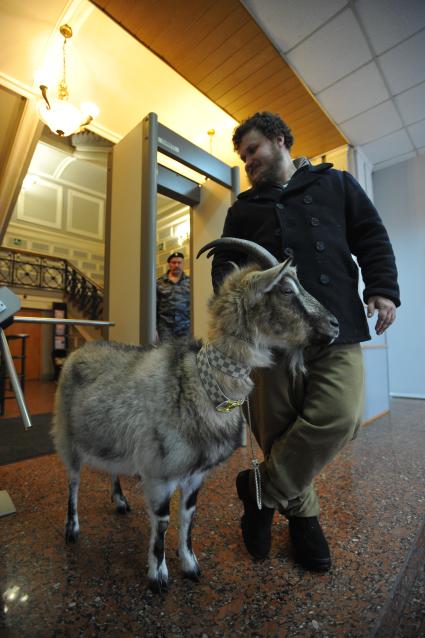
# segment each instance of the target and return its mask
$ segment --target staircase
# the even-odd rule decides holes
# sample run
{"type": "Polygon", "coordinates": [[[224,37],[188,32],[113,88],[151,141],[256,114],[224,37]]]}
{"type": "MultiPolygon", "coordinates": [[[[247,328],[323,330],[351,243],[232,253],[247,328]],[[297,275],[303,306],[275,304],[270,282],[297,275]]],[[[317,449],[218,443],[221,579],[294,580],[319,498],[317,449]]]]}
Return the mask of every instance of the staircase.
{"type": "MultiPolygon", "coordinates": [[[[8,248],[0,248],[0,285],[8,286],[21,296],[31,290],[43,291],[57,293],[60,300],[67,303],[67,318],[99,320],[103,319],[103,288],[93,281],[67,260],[58,258],[48,255],[8,248]]],[[[69,332],[68,341],[70,350],[76,349],[86,341],[101,339],[103,335],[103,328],[88,326],[73,326],[69,332]]]]}

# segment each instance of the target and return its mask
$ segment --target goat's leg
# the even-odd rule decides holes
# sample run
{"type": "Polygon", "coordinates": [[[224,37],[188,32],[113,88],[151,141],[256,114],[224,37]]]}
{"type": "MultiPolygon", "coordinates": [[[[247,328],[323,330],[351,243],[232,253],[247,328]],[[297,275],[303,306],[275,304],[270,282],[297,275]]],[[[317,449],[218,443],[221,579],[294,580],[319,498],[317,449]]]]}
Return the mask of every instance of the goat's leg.
{"type": "Polygon", "coordinates": [[[115,475],[111,475],[112,489],[112,495],[111,499],[116,505],[116,511],[120,514],[125,514],[131,510],[130,506],[127,499],[123,493],[120,482],[119,477],[115,475]]]}
{"type": "Polygon", "coordinates": [[[179,554],[182,570],[185,576],[195,581],[198,581],[201,573],[197,559],[192,547],[192,540],[191,536],[194,517],[196,509],[196,502],[198,493],[203,481],[204,473],[198,473],[183,480],[180,484],[181,491],[180,510],[180,531],[179,554]]]}
{"type": "Polygon", "coordinates": [[[148,559],[148,576],[150,588],[159,592],[168,588],[168,571],[165,556],[165,536],[169,525],[170,503],[171,496],[176,487],[176,482],[152,481],[148,481],[144,479],[144,491],[149,510],[151,525],[151,532],[148,559]]]}
{"type": "Polygon", "coordinates": [[[69,490],[68,507],[65,534],[65,539],[67,544],[75,543],[79,535],[79,524],[77,507],[78,501],[78,494],[80,479],[80,468],[76,469],[71,469],[69,472],[69,490]]]}

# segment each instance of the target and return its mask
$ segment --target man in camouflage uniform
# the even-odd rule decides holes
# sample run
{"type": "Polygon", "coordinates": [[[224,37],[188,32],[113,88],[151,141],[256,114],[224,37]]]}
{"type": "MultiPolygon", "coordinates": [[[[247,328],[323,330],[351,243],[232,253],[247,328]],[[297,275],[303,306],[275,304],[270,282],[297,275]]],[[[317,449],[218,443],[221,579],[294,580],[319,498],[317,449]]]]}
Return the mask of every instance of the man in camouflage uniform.
{"type": "Polygon", "coordinates": [[[161,342],[169,339],[173,337],[182,337],[189,336],[190,328],[190,277],[186,275],[183,270],[184,255],[180,252],[173,252],[167,259],[169,266],[167,273],[157,279],[157,329],[159,338],[161,342]]]}

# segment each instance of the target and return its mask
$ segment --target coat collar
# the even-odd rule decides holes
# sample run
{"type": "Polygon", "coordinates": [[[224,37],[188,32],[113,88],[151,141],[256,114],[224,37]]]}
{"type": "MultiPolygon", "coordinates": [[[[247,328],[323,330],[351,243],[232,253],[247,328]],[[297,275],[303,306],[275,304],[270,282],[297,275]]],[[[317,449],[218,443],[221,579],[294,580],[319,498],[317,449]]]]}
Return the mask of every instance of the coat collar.
{"type": "Polygon", "coordinates": [[[168,278],[168,272],[170,271],[168,271],[158,278],[165,282],[169,282],[174,284],[175,285],[178,284],[186,279],[188,279],[188,275],[187,275],[183,272],[178,282],[175,284],[168,278]]]}
{"type": "MultiPolygon", "coordinates": [[[[315,181],[324,173],[334,166],[330,163],[324,163],[317,165],[312,165],[309,161],[308,164],[304,164],[299,167],[289,181],[286,186],[274,182],[266,183],[258,187],[254,187],[239,194],[237,198],[242,200],[259,199],[263,198],[275,201],[279,201],[283,193],[292,192],[299,189],[304,189],[306,186],[315,181]]],[[[297,160],[294,160],[295,165],[297,165],[297,160]]]]}

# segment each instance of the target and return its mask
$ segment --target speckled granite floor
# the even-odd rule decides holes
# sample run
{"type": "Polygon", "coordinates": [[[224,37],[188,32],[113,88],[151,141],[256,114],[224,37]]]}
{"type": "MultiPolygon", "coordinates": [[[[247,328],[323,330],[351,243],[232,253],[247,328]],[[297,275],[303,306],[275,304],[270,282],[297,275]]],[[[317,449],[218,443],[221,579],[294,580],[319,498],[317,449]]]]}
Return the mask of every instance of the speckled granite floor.
{"type": "Polygon", "coordinates": [[[65,473],[55,455],[0,467],[0,489],[7,490],[15,503],[17,514],[0,519],[0,584],[3,600],[0,616],[1,638],[117,637],[121,638],[226,637],[377,637],[417,638],[424,635],[423,577],[420,570],[424,560],[423,522],[425,515],[425,401],[394,399],[391,414],[362,429],[361,434],[322,474],[318,482],[322,506],[321,519],[332,548],[334,565],[328,574],[309,574],[293,563],[284,518],[275,516],[271,559],[258,564],[250,559],[242,544],[239,527],[241,507],[234,490],[234,477],[240,469],[249,465],[249,452],[243,448],[210,475],[200,495],[193,541],[204,574],[199,585],[182,578],[175,553],[177,502],[173,500],[172,521],[167,537],[170,591],[159,596],[148,591],[145,573],[148,537],[148,524],[139,487],[134,479],[123,479],[123,486],[134,509],[126,518],[116,515],[110,502],[108,479],[104,475],[84,470],[79,503],[81,538],[75,547],[66,547],[62,539],[67,497],[65,473]]]}

